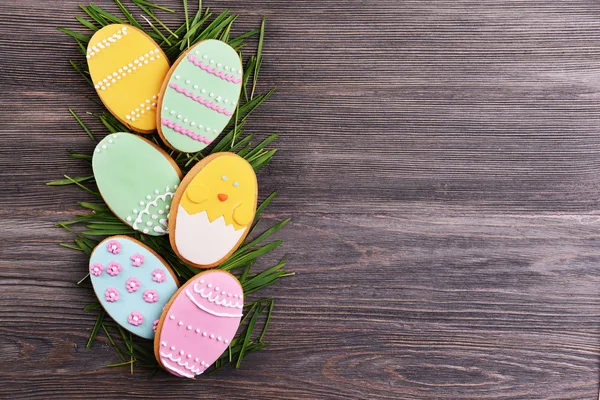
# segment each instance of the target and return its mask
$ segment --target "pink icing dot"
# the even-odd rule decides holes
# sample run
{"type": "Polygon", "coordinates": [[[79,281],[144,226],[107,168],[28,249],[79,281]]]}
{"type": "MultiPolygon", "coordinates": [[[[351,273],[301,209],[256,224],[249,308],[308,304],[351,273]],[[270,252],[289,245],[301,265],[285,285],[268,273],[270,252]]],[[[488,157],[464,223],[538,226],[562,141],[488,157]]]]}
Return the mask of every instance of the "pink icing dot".
{"type": "Polygon", "coordinates": [[[143,298],[145,302],[149,303],[153,303],[158,301],[158,295],[156,291],[154,290],[146,290],[143,294],[143,298]]]}
{"type": "Polygon", "coordinates": [[[142,265],[144,262],[144,256],[137,253],[133,255],[130,258],[132,262],[132,266],[138,267],[142,265]]]}
{"type": "Polygon", "coordinates": [[[119,242],[115,240],[110,240],[106,246],[108,251],[109,252],[113,254],[119,254],[120,250],[121,250],[122,246],[119,242]]]}
{"type": "Polygon", "coordinates": [[[122,268],[119,263],[112,261],[114,262],[110,262],[107,267],[107,273],[112,276],[117,276],[122,270],[122,268]]]}
{"type": "Polygon", "coordinates": [[[128,322],[131,324],[135,326],[138,326],[142,324],[144,318],[142,314],[136,311],[133,311],[128,317],[128,322]]]}
{"type": "Polygon", "coordinates": [[[104,269],[104,267],[99,263],[94,263],[90,268],[90,274],[94,275],[95,276],[100,276],[102,273],[104,269]]]}
{"type": "Polygon", "coordinates": [[[160,269],[155,269],[152,273],[153,278],[151,279],[155,282],[161,283],[165,281],[166,277],[166,274],[164,270],[160,269]]]}
{"type": "Polygon", "coordinates": [[[139,280],[137,278],[133,277],[134,278],[129,278],[126,282],[126,288],[129,293],[132,293],[137,291],[141,285],[139,280]]]}
{"type": "Polygon", "coordinates": [[[111,302],[117,302],[115,301],[119,300],[119,291],[115,288],[107,288],[107,290],[105,292],[105,297],[106,301],[111,302]]]}

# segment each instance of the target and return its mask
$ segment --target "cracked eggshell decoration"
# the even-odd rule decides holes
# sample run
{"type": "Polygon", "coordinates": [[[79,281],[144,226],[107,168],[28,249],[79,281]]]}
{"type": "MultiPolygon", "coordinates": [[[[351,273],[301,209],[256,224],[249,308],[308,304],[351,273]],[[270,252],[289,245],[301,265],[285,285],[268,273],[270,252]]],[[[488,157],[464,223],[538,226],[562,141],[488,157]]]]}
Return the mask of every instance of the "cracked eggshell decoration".
{"type": "Polygon", "coordinates": [[[131,129],[141,133],[149,133],[156,130],[156,115],[158,96],[164,79],[170,68],[168,59],[162,50],[147,34],[132,26],[123,24],[111,24],[97,31],[92,37],[88,45],[86,56],[92,81],[103,103],[117,119],[131,129]]]}
{"type": "Polygon", "coordinates": [[[200,42],[181,55],[169,72],[162,87],[158,106],[160,110],[157,114],[157,125],[159,134],[170,148],[184,152],[197,152],[209,145],[222,131],[235,113],[241,90],[243,71],[239,55],[232,47],[221,41],[212,39],[200,42]]]}
{"type": "Polygon", "coordinates": [[[95,292],[101,304],[109,315],[120,325],[132,333],[147,339],[154,339],[154,332],[164,307],[178,289],[179,285],[177,278],[165,261],[151,249],[140,242],[126,236],[113,236],[102,241],[93,251],[90,258],[90,277],[95,292]]]}
{"type": "Polygon", "coordinates": [[[202,373],[220,357],[230,344],[239,326],[242,315],[244,300],[243,290],[238,280],[228,272],[217,270],[209,270],[199,274],[184,284],[165,307],[158,324],[154,341],[155,356],[163,368],[172,374],[181,377],[191,378],[202,373]]]}
{"type": "Polygon", "coordinates": [[[188,263],[200,268],[208,268],[219,264],[231,255],[240,245],[248,233],[256,212],[258,189],[257,179],[253,168],[246,160],[234,153],[223,152],[213,154],[205,158],[194,166],[182,181],[173,199],[169,222],[170,241],[172,247],[179,257],[188,263]]]}
{"type": "Polygon", "coordinates": [[[182,174],[178,166],[164,151],[154,144],[140,136],[128,133],[117,133],[108,135],[97,145],[93,155],[92,164],[94,176],[101,195],[108,206],[118,218],[135,229],[143,233],[155,236],[167,234],[168,220],[171,203],[175,191],[181,180],[182,174]]]}

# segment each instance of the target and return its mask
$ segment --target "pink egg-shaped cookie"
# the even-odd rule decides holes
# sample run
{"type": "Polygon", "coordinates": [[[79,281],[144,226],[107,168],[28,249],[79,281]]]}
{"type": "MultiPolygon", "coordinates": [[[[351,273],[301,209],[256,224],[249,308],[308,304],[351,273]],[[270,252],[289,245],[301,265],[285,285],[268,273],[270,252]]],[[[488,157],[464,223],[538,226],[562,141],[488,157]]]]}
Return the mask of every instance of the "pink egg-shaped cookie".
{"type": "Polygon", "coordinates": [[[157,327],[154,345],[155,355],[162,367],[172,374],[181,377],[192,378],[202,373],[220,357],[230,344],[239,326],[243,308],[243,290],[237,279],[229,273],[221,270],[210,270],[197,275],[182,286],[165,307],[157,327]]]}

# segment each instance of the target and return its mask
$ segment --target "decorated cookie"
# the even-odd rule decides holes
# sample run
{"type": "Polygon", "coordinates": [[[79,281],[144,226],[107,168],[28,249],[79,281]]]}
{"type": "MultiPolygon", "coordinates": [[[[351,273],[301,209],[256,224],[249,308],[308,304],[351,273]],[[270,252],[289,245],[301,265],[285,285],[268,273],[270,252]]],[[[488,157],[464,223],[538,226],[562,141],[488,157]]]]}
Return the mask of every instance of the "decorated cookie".
{"type": "Polygon", "coordinates": [[[113,24],[99,30],[92,36],[87,49],[87,57],[91,78],[102,101],[115,117],[131,129],[143,133],[148,133],[156,130],[156,113],[158,97],[163,81],[169,70],[169,61],[161,49],[147,34],[132,26],[120,24],[113,24]]]}
{"type": "Polygon", "coordinates": [[[202,373],[219,358],[229,345],[239,326],[242,315],[244,297],[242,287],[235,277],[227,272],[219,270],[210,270],[197,275],[185,284],[165,307],[158,324],[154,341],[155,356],[164,369],[179,377],[191,378],[202,373]]]}
{"type": "Polygon", "coordinates": [[[143,233],[156,236],[166,234],[171,202],[182,175],[178,166],[166,153],[149,141],[136,135],[128,133],[117,133],[106,136],[96,147],[92,162],[93,170],[97,185],[104,200],[116,216],[135,229],[143,233]]]}
{"type": "Polygon", "coordinates": [[[233,253],[242,242],[248,232],[255,215],[256,209],[258,186],[256,176],[251,165],[241,157],[233,153],[216,153],[205,158],[190,170],[177,190],[173,202],[169,220],[170,241],[173,248],[180,258],[192,265],[203,268],[217,265],[233,253]]]}
{"type": "Polygon", "coordinates": [[[178,288],[179,284],[174,274],[165,261],[152,250],[137,240],[124,236],[114,236],[106,239],[99,244],[91,254],[89,271],[94,290],[101,304],[109,315],[120,325],[131,332],[144,338],[150,339],[154,338],[154,330],[165,305],[171,298],[178,288]]]}
{"type": "Polygon", "coordinates": [[[206,40],[197,44],[181,55],[169,72],[168,77],[162,86],[159,104],[160,111],[157,115],[158,132],[166,143],[174,149],[185,152],[197,152],[209,145],[223,130],[235,112],[241,89],[243,71],[240,58],[237,52],[227,44],[218,40],[206,40]]]}

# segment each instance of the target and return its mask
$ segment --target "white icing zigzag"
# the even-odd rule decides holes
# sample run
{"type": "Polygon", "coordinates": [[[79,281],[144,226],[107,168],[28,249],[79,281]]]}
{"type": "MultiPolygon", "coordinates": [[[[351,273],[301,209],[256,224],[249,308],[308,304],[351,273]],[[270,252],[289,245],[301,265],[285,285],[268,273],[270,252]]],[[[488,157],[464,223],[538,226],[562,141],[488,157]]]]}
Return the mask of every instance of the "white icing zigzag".
{"type": "MultiPolygon", "coordinates": [[[[158,207],[158,201],[159,199],[166,203],[168,196],[171,200],[175,194],[169,190],[167,186],[166,193],[157,196],[151,201],[146,204],[144,209],[139,212],[137,216],[132,225],[133,228],[139,231],[146,231],[143,233],[147,233],[147,228],[139,227],[138,224],[142,223],[142,217],[145,215],[151,215],[150,211],[149,211],[151,207],[158,207]]],[[[163,218],[158,220],[159,224],[164,226],[164,228],[158,225],[153,228],[154,232],[164,234],[168,233],[168,223],[167,219],[163,218]]]]}
{"type": "Polygon", "coordinates": [[[190,374],[175,368],[167,364],[165,364],[168,368],[173,370],[178,373],[186,377],[191,378],[204,372],[198,368],[188,364],[186,361],[182,363],[181,358],[173,358],[173,354],[171,353],[166,354],[162,352],[160,352],[161,357],[164,357],[174,362],[188,370],[193,372],[195,374],[190,376],[190,374]]]}
{"type": "Polygon", "coordinates": [[[209,300],[209,302],[225,307],[242,309],[244,305],[237,302],[233,303],[233,299],[228,302],[226,298],[219,300],[220,295],[218,292],[216,296],[212,297],[213,291],[206,293],[204,292],[204,288],[198,289],[198,282],[194,286],[194,292],[195,292],[201,295],[201,297],[209,300]]]}
{"type": "Polygon", "coordinates": [[[242,317],[242,313],[234,314],[226,313],[222,313],[211,310],[205,307],[197,301],[196,300],[191,292],[187,289],[186,290],[186,295],[197,307],[206,312],[213,315],[220,317],[242,317]]]}

